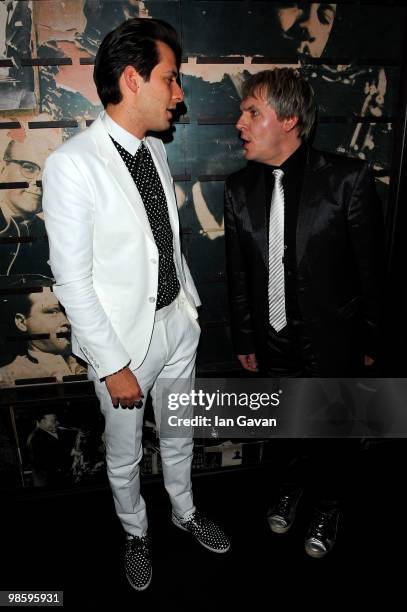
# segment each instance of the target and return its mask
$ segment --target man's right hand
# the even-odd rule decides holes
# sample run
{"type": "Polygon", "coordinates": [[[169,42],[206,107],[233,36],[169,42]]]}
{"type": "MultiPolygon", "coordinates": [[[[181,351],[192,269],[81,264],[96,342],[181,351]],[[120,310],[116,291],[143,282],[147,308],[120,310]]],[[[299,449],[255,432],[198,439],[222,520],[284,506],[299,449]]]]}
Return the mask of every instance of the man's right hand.
{"type": "Polygon", "coordinates": [[[256,356],[255,354],[249,354],[247,355],[239,355],[237,356],[243,368],[251,372],[258,372],[258,366],[256,356]]]}
{"type": "Polygon", "coordinates": [[[104,379],[108,390],[111,397],[113,406],[117,408],[119,404],[124,408],[129,407],[133,408],[135,403],[140,401],[144,397],[136,377],[127,366],[126,368],[118,372],[108,376],[104,379]]]}

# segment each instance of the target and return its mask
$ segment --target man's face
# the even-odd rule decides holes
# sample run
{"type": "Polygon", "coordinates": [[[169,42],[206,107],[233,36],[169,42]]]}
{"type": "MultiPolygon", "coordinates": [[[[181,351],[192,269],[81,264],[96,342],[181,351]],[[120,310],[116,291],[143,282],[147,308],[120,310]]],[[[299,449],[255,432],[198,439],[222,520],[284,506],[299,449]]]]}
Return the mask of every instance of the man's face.
{"type": "Polygon", "coordinates": [[[287,133],[283,126],[283,121],[278,120],[275,110],[269,105],[264,97],[258,91],[258,95],[254,95],[244,99],[240,105],[241,111],[241,115],[236,125],[243,143],[244,152],[245,158],[249,161],[254,161],[269,164],[279,165],[284,144],[287,138],[287,133]]]}
{"type": "Polygon", "coordinates": [[[56,433],[57,431],[57,427],[59,423],[56,414],[45,414],[38,422],[38,424],[40,428],[51,433],[56,433]]]}
{"type": "Polygon", "coordinates": [[[0,169],[0,182],[27,182],[29,187],[5,190],[3,194],[4,201],[12,216],[21,219],[29,219],[41,210],[41,188],[36,185],[36,181],[41,179],[41,173],[45,160],[45,156],[39,149],[39,147],[35,148],[33,141],[27,138],[23,143],[14,141],[6,159],[1,162],[0,169]]]}
{"type": "Polygon", "coordinates": [[[136,100],[138,113],[143,123],[144,132],[151,131],[165,131],[170,127],[172,118],[172,111],[175,110],[177,104],[183,100],[183,93],[177,81],[178,72],[174,53],[169,46],[159,41],[158,40],[157,45],[160,57],[160,61],[152,70],[149,81],[141,81],[140,89],[136,100]]]}
{"type": "Polygon", "coordinates": [[[297,52],[315,57],[320,57],[324,50],[332,28],[336,13],[336,4],[324,4],[314,3],[310,4],[300,3],[287,3],[281,5],[281,8],[277,8],[277,19],[283,31],[284,38],[292,42],[297,52]]]}
{"type": "Polygon", "coordinates": [[[49,288],[45,288],[41,293],[33,293],[28,296],[32,305],[28,315],[17,313],[15,318],[16,326],[22,331],[29,335],[40,334],[49,334],[49,338],[45,339],[35,339],[31,340],[31,345],[36,348],[44,352],[55,354],[65,354],[70,352],[70,343],[68,338],[55,336],[58,333],[67,333],[70,329],[69,323],[56,298],[49,288]]]}

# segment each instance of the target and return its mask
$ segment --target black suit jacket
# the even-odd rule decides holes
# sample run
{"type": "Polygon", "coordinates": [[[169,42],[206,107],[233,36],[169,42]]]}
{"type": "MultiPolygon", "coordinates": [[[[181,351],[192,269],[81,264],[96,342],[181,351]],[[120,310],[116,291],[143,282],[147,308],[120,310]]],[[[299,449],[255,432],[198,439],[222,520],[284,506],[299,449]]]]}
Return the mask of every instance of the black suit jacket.
{"type": "Polygon", "coordinates": [[[71,451],[74,446],[74,435],[72,431],[58,430],[58,439],[54,437],[49,433],[38,427],[28,436],[27,444],[32,471],[33,481],[34,486],[42,486],[60,484],[71,475],[70,471],[73,461],[71,451]]]}
{"type": "MultiPolygon", "coordinates": [[[[374,179],[366,164],[362,161],[321,152],[308,148],[303,187],[298,212],[296,238],[296,255],[298,300],[306,334],[311,339],[312,347],[323,375],[338,376],[351,375],[365,353],[373,356],[376,348],[383,256],[381,209],[374,185],[374,179]]],[[[232,332],[237,354],[263,353],[268,323],[268,244],[265,193],[265,182],[263,165],[250,161],[247,166],[227,179],[225,189],[225,235],[232,332]]]]}

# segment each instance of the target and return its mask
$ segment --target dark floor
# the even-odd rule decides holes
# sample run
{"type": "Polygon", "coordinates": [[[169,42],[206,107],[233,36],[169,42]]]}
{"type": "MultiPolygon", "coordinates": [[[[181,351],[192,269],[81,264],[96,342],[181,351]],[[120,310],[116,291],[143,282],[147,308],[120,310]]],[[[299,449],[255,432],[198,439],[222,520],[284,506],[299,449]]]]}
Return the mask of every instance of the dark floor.
{"type": "Polygon", "coordinates": [[[305,499],[291,533],[282,536],[271,534],[264,517],[278,475],[273,466],[229,471],[194,478],[195,500],[198,506],[222,524],[231,537],[233,550],[225,555],[211,554],[170,523],[170,508],[161,482],[146,483],[143,490],[149,509],[150,526],[153,538],[153,582],[145,593],[136,593],[127,583],[122,567],[123,537],[108,490],[89,491],[68,495],[4,500],[1,542],[1,589],[36,590],[63,590],[65,607],[72,609],[136,610],[141,609],[176,611],[225,610],[234,611],[283,608],[290,611],[295,606],[329,609],[335,604],[355,605],[357,596],[364,608],[384,597],[390,610],[398,589],[405,589],[405,561],[399,558],[404,548],[406,507],[403,500],[404,466],[404,440],[380,444],[363,453],[363,466],[345,502],[343,520],[335,549],[323,560],[309,559],[303,551],[303,542],[308,512],[305,499]]]}

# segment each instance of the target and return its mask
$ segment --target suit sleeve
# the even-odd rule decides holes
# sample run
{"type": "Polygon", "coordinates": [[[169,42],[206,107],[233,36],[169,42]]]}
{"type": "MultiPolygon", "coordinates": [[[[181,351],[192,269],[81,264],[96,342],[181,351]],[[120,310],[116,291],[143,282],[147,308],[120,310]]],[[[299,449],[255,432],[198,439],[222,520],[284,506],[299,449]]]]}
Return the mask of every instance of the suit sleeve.
{"type": "Polygon", "coordinates": [[[73,332],[87,361],[92,365],[99,379],[119,370],[130,362],[130,358],[114,330],[93,286],[92,270],[93,266],[93,242],[95,211],[91,188],[71,157],[63,153],[55,152],[47,160],[43,175],[43,210],[50,248],[50,263],[55,280],[54,293],[65,308],[73,332]]]}
{"type": "Polygon", "coordinates": [[[246,355],[255,352],[255,347],[249,305],[245,262],[241,246],[241,238],[239,235],[234,208],[234,195],[230,186],[227,181],[225,186],[224,209],[225,238],[226,254],[226,270],[227,276],[231,319],[232,337],[235,350],[237,355],[246,355]]]}
{"type": "Polygon", "coordinates": [[[367,165],[364,165],[357,176],[349,202],[348,213],[348,226],[358,268],[363,303],[364,335],[364,353],[372,357],[377,357],[379,327],[381,315],[381,301],[384,273],[384,231],[381,204],[377,194],[373,176],[367,165]]]}

